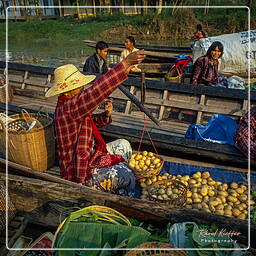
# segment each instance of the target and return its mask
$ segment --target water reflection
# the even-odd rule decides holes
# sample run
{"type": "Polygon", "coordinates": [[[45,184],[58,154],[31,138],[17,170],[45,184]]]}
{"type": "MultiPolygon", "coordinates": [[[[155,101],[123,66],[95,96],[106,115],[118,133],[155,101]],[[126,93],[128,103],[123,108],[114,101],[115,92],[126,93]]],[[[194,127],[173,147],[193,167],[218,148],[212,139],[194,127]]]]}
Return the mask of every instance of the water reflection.
{"type": "MultiPolygon", "coordinates": [[[[43,40],[39,41],[37,40],[33,41],[32,40],[28,41],[8,42],[8,59],[10,62],[14,62],[44,66],[56,67],[57,66],[69,63],[79,66],[84,64],[86,57],[94,53],[94,49],[86,46],[83,42],[71,41],[64,41],[43,40]]],[[[0,46],[0,60],[5,61],[6,56],[5,47],[5,43],[1,41],[0,46]]]]}
{"type": "MultiPolygon", "coordinates": [[[[70,40],[69,41],[63,40],[62,41],[58,40],[41,39],[39,40],[17,41],[8,41],[8,49],[7,58],[9,62],[16,62],[20,63],[38,65],[42,66],[55,67],[66,64],[73,64],[79,67],[83,66],[86,58],[91,55],[95,52],[94,48],[89,47],[85,45],[82,41],[70,40]]],[[[141,41],[140,44],[163,45],[178,45],[178,42],[160,41],[156,42],[150,41],[141,41]]],[[[5,45],[5,41],[0,41],[0,60],[5,62],[6,58],[5,45]]],[[[117,55],[108,55],[107,60],[109,64],[113,63],[117,63],[119,59],[117,55]]]]}

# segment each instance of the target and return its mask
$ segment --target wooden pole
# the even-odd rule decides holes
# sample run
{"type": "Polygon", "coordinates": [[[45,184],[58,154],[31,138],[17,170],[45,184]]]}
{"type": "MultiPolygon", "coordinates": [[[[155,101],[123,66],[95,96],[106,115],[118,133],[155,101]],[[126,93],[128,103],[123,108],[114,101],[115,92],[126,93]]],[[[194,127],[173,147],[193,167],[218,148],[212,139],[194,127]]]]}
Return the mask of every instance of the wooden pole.
{"type": "Polygon", "coordinates": [[[79,0],[77,0],[77,13],[78,19],[80,19],[80,15],[79,4],[79,0]]]}
{"type": "Polygon", "coordinates": [[[61,5],[61,2],[62,1],[58,0],[58,5],[59,9],[60,17],[64,17],[63,16],[61,5]]]}

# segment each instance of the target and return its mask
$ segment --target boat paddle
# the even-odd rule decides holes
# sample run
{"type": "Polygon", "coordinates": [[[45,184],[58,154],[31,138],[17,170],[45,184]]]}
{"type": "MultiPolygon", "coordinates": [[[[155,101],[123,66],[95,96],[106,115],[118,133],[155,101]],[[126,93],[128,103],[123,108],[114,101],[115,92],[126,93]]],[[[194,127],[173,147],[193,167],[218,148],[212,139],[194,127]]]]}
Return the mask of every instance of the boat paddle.
{"type": "Polygon", "coordinates": [[[159,126],[160,126],[159,124],[159,120],[157,120],[145,106],[131,93],[129,93],[131,92],[124,87],[126,86],[120,85],[118,88],[133,102],[136,106],[150,118],[153,122],[159,126]]]}

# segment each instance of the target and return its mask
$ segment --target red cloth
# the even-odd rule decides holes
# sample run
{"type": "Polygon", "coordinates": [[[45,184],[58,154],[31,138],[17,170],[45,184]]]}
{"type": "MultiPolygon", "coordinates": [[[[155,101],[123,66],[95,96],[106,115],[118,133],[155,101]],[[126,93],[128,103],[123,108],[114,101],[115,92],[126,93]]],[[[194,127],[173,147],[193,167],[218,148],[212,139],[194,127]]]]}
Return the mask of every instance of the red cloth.
{"type": "Polygon", "coordinates": [[[56,135],[59,157],[59,163],[62,177],[68,180],[76,182],[83,183],[91,177],[91,169],[88,165],[92,156],[93,136],[94,138],[91,120],[91,117],[97,127],[103,127],[111,122],[111,117],[107,122],[107,117],[105,112],[100,114],[92,114],[99,104],[105,100],[122,82],[128,78],[122,63],[120,63],[94,82],[92,86],[86,89],[79,94],[67,100],[66,100],[59,96],[55,112],[55,121],[56,135]]]}
{"type": "Polygon", "coordinates": [[[89,167],[92,168],[98,168],[109,167],[117,164],[124,161],[123,157],[119,155],[112,155],[108,154],[108,152],[106,148],[106,144],[92,118],[91,117],[91,122],[93,134],[95,142],[95,148],[96,148],[95,152],[92,156],[89,162],[89,167]]]}

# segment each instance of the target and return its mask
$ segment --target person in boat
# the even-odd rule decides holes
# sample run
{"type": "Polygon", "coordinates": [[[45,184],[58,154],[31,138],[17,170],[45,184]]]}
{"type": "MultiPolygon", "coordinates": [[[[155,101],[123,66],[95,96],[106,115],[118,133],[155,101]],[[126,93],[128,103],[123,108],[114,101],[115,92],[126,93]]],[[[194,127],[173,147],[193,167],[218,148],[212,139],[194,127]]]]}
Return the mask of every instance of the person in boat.
{"type": "Polygon", "coordinates": [[[224,85],[220,84],[218,66],[219,68],[219,58],[221,58],[223,54],[223,46],[221,42],[217,41],[216,41],[211,44],[211,45],[207,51],[206,55],[199,57],[195,62],[193,66],[191,80],[191,84],[205,85],[212,86],[219,86],[224,87],[224,85]]]}
{"type": "Polygon", "coordinates": [[[256,106],[254,106],[242,117],[239,123],[236,133],[234,137],[235,146],[247,157],[248,157],[249,151],[248,143],[249,133],[250,135],[250,158],[255,161],[256,159],[256,106]],[[250,134],[249,131],[249,120],[250,122],[250,134]],[[250,121],[249,118],[249,114],[250,116],[250,121]]]}
{"type": "MultiPolygon", "coordinates": [[[[127,36],[124,43],[126,49],[125,49],[121,52],[120,61],[121,61],[126,58],[129,54],[133,52],[137,51],[139,50],[135,47],[136,43],[136,42],[133,36],[127,36]]],[[[131,70],[133,72],[141,72],[141,68],[140,70],[136,64],[131,70]]]]}
{"type": "Polygon", "coordinates": [[[107,43],[103,41],[99,41],[96,45],[96,52],[91,56],[87,58],[83,68],[83,72],[85,72],[89,74],[93,74],[97,73],[104,74],[108,71],[108,68],[107,63],[105,59],[108,53],[108,50],[109,48],[107,43]]]}
{"type": "Polygon", "coordinates": [[[197,24],[195,28],[196,28],[196,30],[191,38],[191,47],[192,49],[196,41],[198,41],[203,38],[208,38],[208,36],[207,32],[204,31],[201,24],[197,24]]]}
{"type": "MultiPolygon", "coordinates": [[[[135,185],[135,179],[131,171],[123,162],[130,157],[131,151],[130,145],[121,145],[120,140],[114,145],[107,145],[103,139],[98,128],[110,124],[112,120],[111,116],[113,109],[111,101],[105,104],[105,112],[98,114],[93,114],[93,112],[122,82],[128,78],[128,74],[133,65],[141,62],[145,58],[144,49],[128,55],[125,59],[98,79],[89,87],[89,83],[95,79],[95,75],[83,75],[74,65],[69,64],[58,67],[54,72],[55,82],[53,86],[47,91],[45,96],[48,97],[59,95],[55,111],[55,126],[61,174],[63,178],[80,184],[84,184],[90,180],[95,180],[100,184],[106,180],[111,181],[116,177],[122,182],[121,187],[129,188],[129,192],[133,190],[135,185]]],[[[104,187],[105,182],[100,187],[104,187]]]]}

